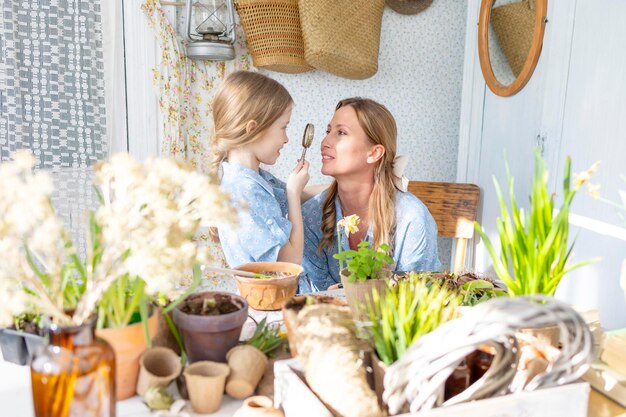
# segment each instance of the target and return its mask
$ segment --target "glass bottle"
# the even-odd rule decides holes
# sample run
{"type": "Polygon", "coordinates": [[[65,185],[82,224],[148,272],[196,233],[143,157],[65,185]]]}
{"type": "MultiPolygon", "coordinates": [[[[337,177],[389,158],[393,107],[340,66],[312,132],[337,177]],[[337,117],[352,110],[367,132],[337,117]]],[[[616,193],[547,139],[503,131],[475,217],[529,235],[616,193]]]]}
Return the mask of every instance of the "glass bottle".
{"type": "Polygon", "coordinates": [[[33,359],[30,367],[35,417],[115,417],[115,359],[113,350],[107,342],[95,337],[96,317],[81,325],[68,327],[51,324],[48,330],[49,344],[40,350],[33,359]]]}

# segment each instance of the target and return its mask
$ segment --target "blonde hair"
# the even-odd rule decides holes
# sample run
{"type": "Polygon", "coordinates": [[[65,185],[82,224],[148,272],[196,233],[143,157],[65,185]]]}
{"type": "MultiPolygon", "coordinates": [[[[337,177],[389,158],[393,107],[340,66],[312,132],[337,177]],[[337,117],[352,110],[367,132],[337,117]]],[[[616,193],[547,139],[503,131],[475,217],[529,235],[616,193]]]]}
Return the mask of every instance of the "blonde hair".
{"type": "Polygon", "coordinates": [[[257,140],[261,133],[275,122],[293,102],[291,95],[280,83],[259,73],[244,71],[238,71],[229,75],[220,86],[213,99],[212,108],[214,127],[214,131],[210,141],[213,156],[208,170],[210,175],[217,176],[220,164],[226,159],[229,151],[243,145],[257,140]],[[256,127],[249,132],[245,131],[247,124],[252,120],[256,122],[256,127]]]}
{"type": "MultiPolygon", "coordinates": [[[[374,231],[373,242],[374,248],[384,242],[390,245],[390,253],[393,253],[393,240],[396,225],[395,208],[395,201],[396,189],[393,182],[393,162],[396,155],[397,129],[394,117],[386,107],[370,99],[356,97],[342,100],[336,105],[336,110],[346,106],[352,107],[355,111],[360,125],[372,145],[382,145],[385,149],[385,153],[377,164],[374,175],[374,187],[369,199],[368,210],[368,220],[374,231]]],[[[335,180],[328,191],[322,207],[322,228],[323,236],[318,247],[319,252],[325,247],[333,244],[337,221],[335,203],[338,187],[335,180]]]]}

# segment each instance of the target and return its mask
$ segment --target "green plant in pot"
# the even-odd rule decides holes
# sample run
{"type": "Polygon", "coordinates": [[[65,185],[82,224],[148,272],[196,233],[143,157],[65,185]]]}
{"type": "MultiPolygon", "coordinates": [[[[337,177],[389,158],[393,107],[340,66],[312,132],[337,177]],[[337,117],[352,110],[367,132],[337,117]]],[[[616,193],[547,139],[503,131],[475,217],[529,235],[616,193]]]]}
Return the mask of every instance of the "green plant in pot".
{"type": "Polygon", "coordinates": [[[460,300],[458,293],[432,281],[426,280],[418,274],[411,274],[389,287],[385,293],[380,294],[374,289],[371,301],[368,305],[368,312],[371,323],[368,327],[370,338],[376,355],[372,359],[376,392],[380,399],[383,389],[383,380],[386,366],[391,365],[401,357],[411,345],[423,335],[430,332],[445,322],[455,317],[460,300]]]}
{"type": "Polygon", "coordinates": [[[391,285],[395,285],[402,280],[411,279],[421,279],[432,284],[442,286],[456,292],[460,295],[460,307],[470,307],[487,300],[508,294],[506,289],[501,287],[502,284],[495,282],[491,279],[484,277],[472,272],[457,273],[451,272],[421,272],[409,271],[411,272],[394,274],[391,280],[391,285]]]}
{"type": "MultiPolygon", "coordinates": [[[[501,213],[497,221],[497,226],[500,248],[499,253],[484,229],[475,221],[475,230],[483,240],[486,249],[493,263],[494,270],[506,286],[509,296],[513,297],[537,294],[553,296],[563,276],[570,271],[595,261],[594,259],[579,262],[572,265],[568,264],[574,243],[569,244],[569,213],[574,197],[582,185],[588,181],[597,168],[597,163],[586,171],[571,178],[571,161],[568,156],[565,162],[562,186],[561,205],[557,208],[555,195],[548,191],[548,174],[539,150],[535,153],[535,162],[529,209],[525,210],[518,206],[514,190],[514,181],[507,167],[508,192],[510,203],[510,210],[507,204],[498,182],[494,177],[494,184],[500,205],[501,213]]],[[[559,337],[558,327],[535,330],[529,329],[527,331],[557,346],[559,337]]]]}
{"type": "Polygon", "coordinates": [[[385,267],[393,263],[393,259],[388,254],[390,245],[382,244],[375,248],[370,248],[370,243],[366,241],[359,242],[357,250],[342,250],[341,239],[343,229],[347,238],[358,230],[359,217],[355,215],[350,215],[339,221],[337,225],[338,253],[333,256],[339,260],[340,274],[346,297],[356,319],[363,320],[367,319],[367,311],[366,307],[372,296],[372,291],[375,287],[380,294],[386,290],[388,280],[391,276],[391,271],[385,267]]]}
{"type": "Polygon", "coordinates": [[[226,384],[226,393],[235,398],[241,399],[246,398],[253,394],[263,375],[268,363],[268,355],[280,347],[284,342],[284,338],[280,333],[279,327],[271,325],[266,322],[266,318],[264,318],[258,323],[253,335],[245,344],[234,347],[228,352],[226,357],[231,371],[226,384]]]}
{"type": "Polygon", "coordinates": [[[530,209],[526,211],[518,207],[514,191],[514,181],[510,174],[507,166],[508,191],[510,202],[509,210],[498,182],[494,177],[494,183],[502,214],[497,220],[497,227],[500,246],[499,253],[483,228],[475,221],[475,229],[483,241],[497,274],[507,287],[509,296],[517,296],[537,294],[554,295],[560,281],[565,274],[577,268],[595,261],[595,259],[583,261],[572,265],[567,264],[575,243],[568,244],[569,232],[569,215],[571,204],[578,190],[595,172],[597,165],[576,176],[572,186],[571,175],[571,159],[567,157],[564,170],[561,206],[556,210],[555,195],[548,192],[548,176],[544,162],[538,149],[535,153],[535,163],[530,200],[530,209]]]}

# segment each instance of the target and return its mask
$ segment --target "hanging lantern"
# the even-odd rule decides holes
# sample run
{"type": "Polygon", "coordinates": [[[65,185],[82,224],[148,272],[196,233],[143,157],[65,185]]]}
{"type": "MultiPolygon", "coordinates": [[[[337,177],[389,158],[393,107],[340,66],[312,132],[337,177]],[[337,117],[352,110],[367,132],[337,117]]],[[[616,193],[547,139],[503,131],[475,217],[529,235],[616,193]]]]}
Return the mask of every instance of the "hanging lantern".
{"type": "Polygon", "coordinates": [[[234,60],[235,54],[233,45],[235,41],[235,27],[234,6],[232,0],[186,0],[186,37],[190,41],[186,52],[188,57],[192,59],[219,60],[234,60]]]}

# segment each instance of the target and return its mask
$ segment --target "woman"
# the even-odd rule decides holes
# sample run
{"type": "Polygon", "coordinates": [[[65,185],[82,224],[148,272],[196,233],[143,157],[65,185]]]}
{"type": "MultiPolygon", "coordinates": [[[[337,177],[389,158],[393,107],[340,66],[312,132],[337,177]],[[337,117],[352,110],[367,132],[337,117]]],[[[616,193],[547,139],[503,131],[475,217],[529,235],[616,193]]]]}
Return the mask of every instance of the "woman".
{"type": "Polygon", "coordinates": [[[373,100],[361,98],[350,98],[339,102],[321,145],[322,163],[322,173],[334,177],[335,181],[327,190],[306,202],[303,206],[305,237],[303,265],[311,288],[306,288],[307,279],[302,280],[301,291],[321,291],[340,282],[338,261],[332,257],[337,251],[336,223],[344,217],[355,214],[360,217],[359,231],[342,240],[344,250],[357,248],[359,242],[367,239],[375,248],[382,243],[390,244],[390,254],[396,263],[391,267],[396,271],[434,271],[440,268],[437,251],[437,227],[426,207],[418,198],[406,191],[407,180],[399,173],[393,174],[396,161],[396,142],[397,130],[395,120],[387,108],[373,100]]]}

